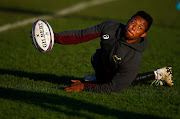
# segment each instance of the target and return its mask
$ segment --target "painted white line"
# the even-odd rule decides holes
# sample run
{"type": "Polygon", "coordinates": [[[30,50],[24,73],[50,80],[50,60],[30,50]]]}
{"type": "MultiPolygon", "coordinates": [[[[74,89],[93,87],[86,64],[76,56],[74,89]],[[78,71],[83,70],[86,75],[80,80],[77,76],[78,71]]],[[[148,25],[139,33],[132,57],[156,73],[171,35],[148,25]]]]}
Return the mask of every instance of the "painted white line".
{"type": "Polygon", "coordinates": [[[54,14],[50,15],[46,15],[37,17],[31,18],[16,22],[11,24],[7,24],[2,26],[0,26],[0,32],[6,31],[10,29],[16,28],[22,26],[24,26],[30,23],[34,23],[36,20],[40,19],[47,20],[52,19],[58,16],[61,16],[69,14],[75,12],[85,9],[89,7],[91,7],[97,5],[98,5],[109,2],[115,1],[117,0],[94,0],[86,2],[82,2],[80,3],[75,5],[68,8],[66,8],[57,12],[54,14]]]}

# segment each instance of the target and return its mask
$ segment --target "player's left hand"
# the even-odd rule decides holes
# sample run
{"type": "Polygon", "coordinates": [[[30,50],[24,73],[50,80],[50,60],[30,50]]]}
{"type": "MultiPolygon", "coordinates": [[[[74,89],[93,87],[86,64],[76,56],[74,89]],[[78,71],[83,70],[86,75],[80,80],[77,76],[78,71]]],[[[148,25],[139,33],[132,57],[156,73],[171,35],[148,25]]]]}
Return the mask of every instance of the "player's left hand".
{"type": "Polygon", "coordinates": [[[83,90],[84,86],[84,84],[79,80],[70,80],[74,83],[70,85],[72,86],[65,88],[65,90],[66,92],[71,91],[79,92],[83,90]]]}

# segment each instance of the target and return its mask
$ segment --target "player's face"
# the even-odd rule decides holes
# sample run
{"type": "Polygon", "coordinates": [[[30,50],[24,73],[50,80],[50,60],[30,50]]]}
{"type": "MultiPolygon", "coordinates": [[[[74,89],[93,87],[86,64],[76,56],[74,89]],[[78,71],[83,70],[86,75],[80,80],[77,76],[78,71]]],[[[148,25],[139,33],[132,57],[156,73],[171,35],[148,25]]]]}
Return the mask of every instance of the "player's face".
{"type": "Polygon", "coordinates": [[[148,23],[147,21],[140,16],[136,16],[132,18],[131,18],[129,22],[127,23],[126,28],[126,32],[125,37],[129,40],[137,40],[141,37],[145,37],[146,35],[146,33],[145,33],[148,23]]]}

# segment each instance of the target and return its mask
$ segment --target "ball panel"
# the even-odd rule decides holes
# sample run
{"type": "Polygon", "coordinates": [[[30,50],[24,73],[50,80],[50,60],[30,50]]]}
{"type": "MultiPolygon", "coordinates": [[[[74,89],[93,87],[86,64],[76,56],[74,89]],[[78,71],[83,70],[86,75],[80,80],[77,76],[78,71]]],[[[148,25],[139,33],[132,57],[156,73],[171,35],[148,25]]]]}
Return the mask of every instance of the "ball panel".
{"type": "Polygon", "coordinates": [[[36,41],[36,37],[34,36],[35,32],[35,28],[36,24],[38,21],[36,21],[33,25],[31,34],[33,43],[37,50],[38,49],[40,52],[41,50],[38,45],[36,41]]]}
{"type": "Polygon", "coordinates": [[[53,31],[51,27],[46,21],[42,20],[47,26],[49,30],[50,35],[49,33],[50,39],[50,44],[48,48],[48,50],[51,50],[54,44],[54,35],[53,31]]]}

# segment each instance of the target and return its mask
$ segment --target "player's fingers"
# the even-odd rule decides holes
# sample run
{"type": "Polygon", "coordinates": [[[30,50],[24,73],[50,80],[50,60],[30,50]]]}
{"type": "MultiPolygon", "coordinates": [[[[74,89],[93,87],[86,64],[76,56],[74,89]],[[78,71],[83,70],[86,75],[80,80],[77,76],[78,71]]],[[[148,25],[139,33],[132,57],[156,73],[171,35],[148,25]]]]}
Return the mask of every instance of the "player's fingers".
{"type": "Polygon", "coordinates": [[[76,80],[71,80],[71,82],[76,82],[76,80]]]}
{"type": "Polygon", "coordinates": [[[75,83],[80,82],[79,80],[70,80],[75,83]]]}
{"type": "Polygon", "coordinates": [[[66,92],[71,91],[72,91],[71,87],[67,87],[69,88],[65,88],[65,90],[66,92]]]}

